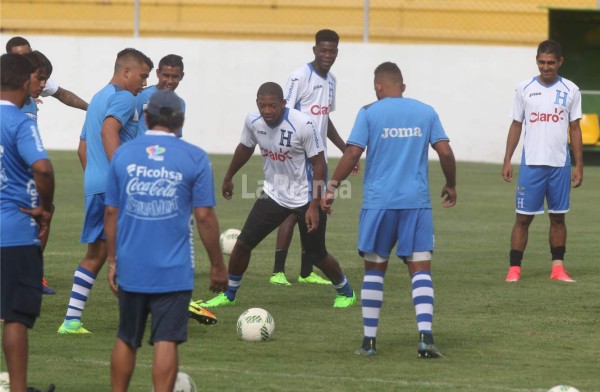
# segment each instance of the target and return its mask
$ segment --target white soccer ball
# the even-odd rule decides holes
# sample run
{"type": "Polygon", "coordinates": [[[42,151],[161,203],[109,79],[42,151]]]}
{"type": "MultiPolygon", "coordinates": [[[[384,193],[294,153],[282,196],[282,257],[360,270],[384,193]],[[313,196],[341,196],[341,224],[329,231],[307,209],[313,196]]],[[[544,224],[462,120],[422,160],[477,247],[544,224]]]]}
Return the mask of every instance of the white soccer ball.
{"type": "Polygon", "coordinates": [[[242,313],[239,317],[237,323],[237,331],[238,335],[242,340],[249,341],[265,341],[270,339],[273,335],[275,327],[275,323],[273,317],[265,309],[259,308],[250,308],[242,313]]]}
{"type": "Polygon", "coordinates": [[[578,389],[575,388],[571,386],[565,385],[557,385],[548,390],[548,392],[579,392],[578,389]]]}
{"type": "MultiPolygon", "coordinates": [[[[198,392],[198,389],[193,379],[187,374],[183,372],[178,372],[177,374],[176,381],[174,387],[173,392],[198,392]]],[[[151,391],[154,392],[154,389],[151,391]]]]}
{"type": "Polygon", "coordinates": [[[10,392],[10,389],[9,376],[8,372],[1,372],[0,375],[0,392],[10,392]]]}
{"type": "Polygon", "coordinates": [[[237,229],[226,229],[220,236],[220,244],[223,254],[230,255],[233,249],[239,235],[241,231],[237,229]]]}

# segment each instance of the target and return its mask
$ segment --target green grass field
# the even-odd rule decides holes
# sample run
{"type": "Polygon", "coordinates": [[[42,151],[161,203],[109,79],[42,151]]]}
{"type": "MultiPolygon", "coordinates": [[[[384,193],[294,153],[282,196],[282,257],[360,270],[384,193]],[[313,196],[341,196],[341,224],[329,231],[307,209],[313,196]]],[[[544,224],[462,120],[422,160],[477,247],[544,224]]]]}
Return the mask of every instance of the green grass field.
{"type": "MultiPolygon", "coordinates": [[[[238,306],[215,309],[219,322],[211,328],[190,321],[189,341],[180,347],[180,370],[192,375],[201,390],[242,391],[302,391],[309,390],[344,391],[544,391],[557,384],[569,384],[583,391],[600,390],[600,243],[598,239],[600,165],[585,167],[583,187],[572,192],[572,209],[567,218],[569,232],[567,267],[576,284],[549,281],[548,215],[538,216],[532,225],[520,283],[508,284],[503,281],[508,268],[509,235],[514,219],[514,184],[506,184],[501,178],[499,165],[468,163],[458,164],[458,205],[444,210],[437,203],[443,181],[437,161],[431,163],[431,178],[436,230],[436,250],[433,262],[436,303],[433,329],[437,344],[449,358],[445,360],[423,360],[416,357],[417,333],[409,281],[404,264],[393,259],[385,280],[385,294],[378,336],[378,354],[372,358],[357,357],[352,353],[361,345],[362,331],[361,306],[340,310],[331,307],[335,293],[332,287],[294,284],[290,287],[277,287],[267,284],[272,268],[275,238],[273,234],[256,248],[238,295],[238,306]],[[235,329],[237,317],[248,307],[264,307],[274,316],[276,327],[274,339],[263,344],[238,341],[235,329]]],[[[82,173],[75,152],[50,152],[56,174],[56,210],[45,258],[47,279],[58,294],[44,297],[42,314],[30,335],[29,385],[44,386],[53,381],[59,392],[110,390],[109,363],[118,321],[117,301],[108,288],[105,269],[100,274],[84,313],[84,326],[94,333],[88,336],[58,336],[56,332],[64,315],[69,298],[73,271],[86,250],[79,242],[83,208],[82,173]]],[[[363,263],[356,253],[357,221],[362,191],[362,174],[352,179],[352,199],[338,200],[328,224],[328,249],[339,260],[355,290],[361,290],[363,263]]],[[[221,228],[241,228],[254,200],[241,198],[244,176],[246,193],[253,193],[261,176],[261,162],[257,156],[237,175],[234,200],[228,202],[219,195],[217,211],[221,228]]],[[[139,350],[137,367],[129,390],[151,392],[152,348],[146,344],[139,350]]],[[[208,299],[213,295],[208,290],[208,264],[203,249],[197,244],[197,279],[194,297],[208,299]]],[[[296,232],[287,265],[287,277],[294,283],[299,273],[299,237],[296,232]]],[[[218,191],[230,156],[211,156],[218,191]]]]}

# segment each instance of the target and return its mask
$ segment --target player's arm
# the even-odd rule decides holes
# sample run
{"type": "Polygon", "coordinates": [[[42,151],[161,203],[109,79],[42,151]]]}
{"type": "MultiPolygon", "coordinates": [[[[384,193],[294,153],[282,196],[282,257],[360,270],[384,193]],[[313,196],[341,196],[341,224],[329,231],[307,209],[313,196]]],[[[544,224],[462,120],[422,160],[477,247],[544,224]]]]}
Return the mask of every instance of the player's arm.
{"type": "Polygon", "coordinates": [[[319,225],[319,208],[321,197],[325,188],[325,181],[327,168],[324,153],[324,151],[320,151],[318,154],[309,158],[313,171],[312,194],[312,199],[305,215],[305,219],[309,234],[316,231],[319,225]]]}
{"type": "Polygon", "coordinates": [[[104,119],[101,130],[101,137],[103,146],[106,154],[109,160],[112,160],[114,153],[119,146],[120,142],[119,133],[121,129],[121,123],[115,117],[109,116],[104,119]]]}
{"type": "Polygon", "coordinates": [[[118,286],[116,280],[116,265],[117,261],[116,254],[117,221],[119,208],[107,205],[105,208],[104,221],[104,231],[106,238],[106,243],[108,254],[108,281],[111,289],[116,296],[118,292],[118,286]]]}
{"type": "Polygon", "coordinates": [[[195,207],[194,214],[197,228],[201,240],[207,252],[211,267],[210,272],[210,290],[214,292],[222,292],[227,289],[228,281],[228,274],[223,259],[219,243],[219,236],[220,231],[218,221],[213,207],[195,207]]]}
{"type": "Polygon", "coordinates": [[[348,144],[341,159],[340,160],[328,184],[325,198],[321,202],[321,207],[325,212],[330,213],[331,211],[331,206],[333,202],[335,193],[335,189],[339,187],[340,183],[348,177],[352,173],[353,173],[359,162],[361,156],[364,151],[364,148],[356,145],[348,144]]]}
{"type": "Polygon", "coordinates": [[[61,102],[66,105],[86,111],[88,107],[88,103],[73,93],[68,90],[58,87],[57,91],[52,96],[57,99],[61,102]]]}
{"type": "MultiPolygon", "coordinates": [[[[339,134],[336,128],[330,118],[328,118],[327,137],[343,154],[346,149],[346,144],[339,134]]],[[[360,168],[360,161],[357,162],[351,173],[352,175],[356,175],[360,168]]]]}
{"type": "Polygon", "coordinates": [[[222,193],[224,197],[229,201],[232,197],[234,188],[232,179],[239,169],[244,166],[251,157],[254,151],[254,148],[247,147],[245,144],[239,143],[235,151],[231,161],[228,169],[225,175],[222,186],[222,193]]]}
{"type": "Polygon", "coordinates": [[[573,188],[576,188],[582,185],[583,177],[583,153],[582,134],[580,126],[580,120],[578,119],[569,123],[569,135],[571,148],[573,156],[573,159],[575,166],[573,169],[571,180],[573,188]]]}
{"type": "Polygon", "coordinates": [[[87,161],[86,144],[86,140],[80,139],[77,151],[78,156],[84,172],[86,167],[87,161]]]}
{"type": "Polygon", "coordinates": [[[446,181],[445,185],[443,186],[441,194],[443,207],[453,207],[456,203],[457,195],[455,187],[456,185],[456,168],[455,157],[448,141],[446,140],[441,140],[432,145],[438,155],[443,174],[444,174],[446,181]]]}
{"type": "Polygon", "coordinates": [[[522,130],[522,122],[516,121],[518,120],[513,120],[509,128],[507,140],[503,166],[502,171],[502,175],[505,181],[510,182],[512,179],[512,170],[511,159],[516,148],[519,142],[522,130]]]}

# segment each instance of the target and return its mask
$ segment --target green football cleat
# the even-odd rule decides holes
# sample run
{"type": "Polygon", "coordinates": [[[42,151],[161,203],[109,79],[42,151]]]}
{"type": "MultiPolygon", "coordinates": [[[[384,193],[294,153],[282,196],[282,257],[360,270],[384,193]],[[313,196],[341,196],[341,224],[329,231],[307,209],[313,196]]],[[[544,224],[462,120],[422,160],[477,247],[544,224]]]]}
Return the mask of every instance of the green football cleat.
{"type": "Polygon", "coordinates": [[[435,344],[427,344],[424,342],[420,342],[418,346],[418,357],[423,358],[446,358],[437,347],[435,344]]]}
{"type": "Polygon", "coordinates": [[[362,347],[355,351],[356,356],[357,355],[370,357],[371,356],[375,356],[376,354],[376,350],[373,348],[366,349],[362,347]]]}
{"type": "Polygon", "coordinates": [[[291,286],[291,284],[287,279],[284,272],[277,272],[279,273],[275,273],[270,277],[269,282],[270,284],[282,286],[291,286]]]}
{"type": "Polygon", "coordinates": [[[333,307],[336,308],[346,308],[350,307],[356,303],[356,296],[354,290],[351,297],[349,297],[342,295],[337,295],[334,301],[333,307]]]}
{"type": "Polygon", "coordinates": [[[189,318],[195,319],[197,321],[201,324],[208,325],[213,325],[217,323],[217,319],[215,315],[197,304],[193,301],[191,301],[188,310],[189,314],[189,318]]]}
{"type": "Polygon", "coordinates": [[[310,275],[305,278],[299,277],[298,278],[298,283],[305,283],[320,284],[327,285],[331,284],[331,281],[325,279],[317,275],[316,273],[312,272],[310,275]]]}
{"type": "Polygon", "coordinates": [[[230,301],[224,292],[218,295],[210,300],[206,302],[201,303],[200,305],[204,308],[212,308],[222,306],[231,305],[235,305],[238,303],[235,299],[230,301]]]}
{"type": "Polygon", "coordinates": [[[65,335],[70,334],[90,334],[92,333],[81,326],[83,325],[81,321],[76,319],[71,320],[64,320],[63,322],[57,331],[57,334],[65,335]]]}

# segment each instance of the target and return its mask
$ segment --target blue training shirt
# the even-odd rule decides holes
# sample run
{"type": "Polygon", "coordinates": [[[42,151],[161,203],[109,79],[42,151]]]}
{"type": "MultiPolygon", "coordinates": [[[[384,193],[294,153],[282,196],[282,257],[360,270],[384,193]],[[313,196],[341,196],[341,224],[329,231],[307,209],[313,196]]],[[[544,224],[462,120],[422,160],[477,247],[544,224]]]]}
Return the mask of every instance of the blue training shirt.
{"type": "Polygon", "coordinates": [[[358,114],[347,143],[367,149],[367,153],[363,193],[363,209],[411,209],[431,207],[428,179],[428,148],[440,140],[448,140],[437,114],[432,107],[414,99],[388,97],[361,108],[358,114]]]}
{"type": "MultiPolygon", "coordinates": [[[[143,135],[148,129],[146,123],[146,116],[144,111],[145,110],[150,98],[154,92],[158,91],[157,86],[153,85],[144,89],[144,90],[137,95],[137,102],[136,104],[138,112],[140,115],[138,126],[138,136],[143,135]]],[[[184,100],[180,96],[180,98],[184,113],[186,106],[184,100]]],[[[177,137],[182,138],[182,129],[178,130],[177,137]]]]}
{"type": "Polygon", "coordinates": [[[132,93],[113,84],[109,84],[93,96],[89,105],[80,138],[86,141],[86,150],[87,162],[84,174],[84,195],[105,193],[106,179],[110,162],[102,144],[101,130],[104,120],[109,117],[117,119],[121,124],[121,129],[119,135],[121,144],[136,137],[138,124],[138,113],[136,107],[136,98],[132,93]]]}
{"type": "Polygon", "coordinates": [[[23,107],[20,110],[37,123],[38,113],[37,115],[38,110],[37,101],[36,103],[35,99],[30,97],[23,107]]]}
{"type": "Polygon", "coordinates": [[[21,212],[19,208],[31,208],[39,206],[39,195],[30,168],[36,161],[49,158],[43,146],[36,123],[26,115],[15,105],[7,101],[0,101],[0,124],[1,128],[0,143],[0,247],[15,246],[40,245],[38,234],[38,225],[30,215],[21,212]]]}
{"type": "Polygon", "coordinates": [[[119,207],[117,226],[117,282],[125,291],[143,293],[156,293],[192,290],[194,282],[193,227],[192,213],[194,207],[213,207],[216,203],[215,199],[212,168],[207,154],[201,149],[164,132],[149,131],[144,135],[118,148],[110,165],[105,202],[107,206],[119,207]]]}

